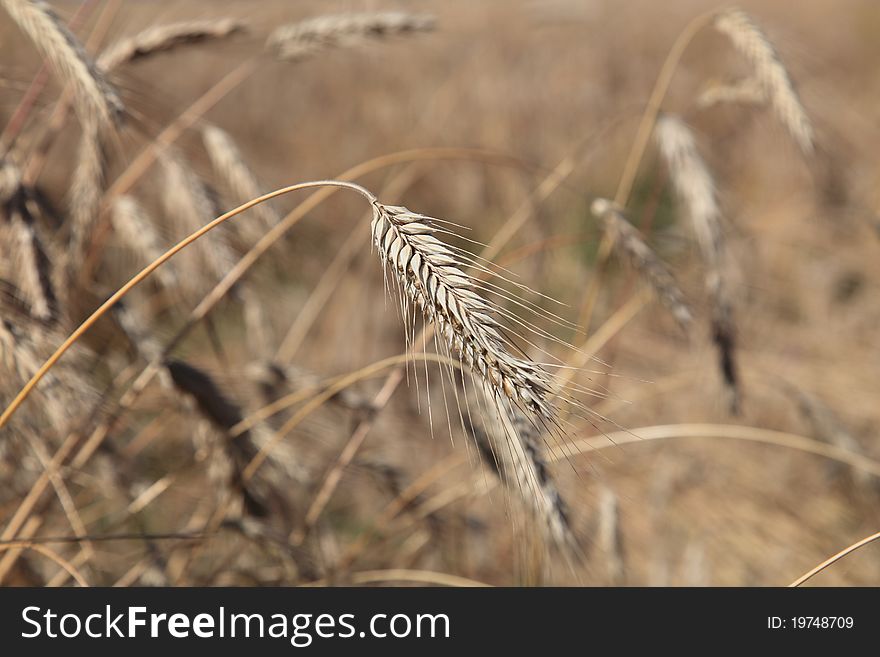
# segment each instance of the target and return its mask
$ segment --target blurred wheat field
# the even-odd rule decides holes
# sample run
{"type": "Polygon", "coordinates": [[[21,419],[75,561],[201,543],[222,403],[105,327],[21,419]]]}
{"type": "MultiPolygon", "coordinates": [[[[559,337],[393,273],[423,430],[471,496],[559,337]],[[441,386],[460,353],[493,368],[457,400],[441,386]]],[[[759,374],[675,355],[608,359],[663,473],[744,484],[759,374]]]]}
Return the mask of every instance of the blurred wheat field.
{"type": "MultiPolygon", "coordinates": [[[[0,401],[5,409],[68,335],[142,268],[212,219],[269,191],[308,181],[353,180],[379,199],[328,186],[281,195],[233,217],[163,264],[92,325],[44,376],[0,429],[0,582],[7,585],[247,585],[461,583],[504,585],[786,585],[834,553],[877,531],[880,461],[876,396],[880,204],[875,187],[880,8],[870,0],[741,2],[741,12],[700,0],[606,2],[602,1],[166,2],[0,2],[0,246],[0,401]]],[[[810,585],[875,585],[880,575],[877,544],[869,544],[810,579],[810,585]]]]}

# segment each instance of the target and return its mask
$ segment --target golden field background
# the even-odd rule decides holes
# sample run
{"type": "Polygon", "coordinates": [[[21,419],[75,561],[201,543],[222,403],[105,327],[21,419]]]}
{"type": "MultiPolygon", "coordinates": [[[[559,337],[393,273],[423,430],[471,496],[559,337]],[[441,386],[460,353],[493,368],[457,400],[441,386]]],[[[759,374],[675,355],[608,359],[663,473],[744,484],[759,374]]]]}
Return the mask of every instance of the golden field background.
{"type": "MultiPolygon", "coordinates": [[[[767,108],[722,105],[701,111],[694,101],[706,84],[745,75],[749,67],[721,35],[704,29],[685,53],[663,107],[691,124],[717,182],[736,271],[737,357],[743,392],[742,413],[731,415],[711,344],[699,256],[654,149],[648,150],[628,214],[651,225],[648,240],[673,270],[697,312],[693,335],[686,337],[655,301],[645,306],[614,333],[577,380],[604,393],[588,403],[602,418],[572,419],[569,440],[631,430],[632,441],[560,460],[553,469],[586,555],[573,567],[542,539],[511,491],[480,489],[494,479],[453,423],[451,441],[438,371],[403,384],[379,417],[308,542],[310,572],[284,565],[279,544],[267,548],[227,528],[201,540],[158,541],[169,584],[298,584],[312,581],[358,583],[357,573],[394,569],[447,574],[491,584],[784,585],[842,548],[878,530],[880,486],[861,470],[788,446],[741,440],[733,426],[762,428],[826,443],[845,430],[866,459],[880,459],[878,395],[880,298],[880,198],[876,193],[880,6],[870,0],[741,2],[777,46],[817,131],[817,153],[803,157],[767,108]],[[394,498],[364,463],[392,466],[405,483],[428,481],[425,492],[393,524],[372,535],[371,528],[394,498]],[[666,439],[639,441],[641,427],[714,424],[718,437],[680,437],[694,428],[669,429],[666,439]],[[600,529],[603,504],[613,497],[619,506],[619,546],[610,552],[600,529]],[[829,432],[801,412],[792,385],[834,416],[829,432]],[[337,567],[351,545],[368,537],[354,562],[337,567]]],[[[530,163],[524,168],[447,158],[391,167],[362,179],[376,193],[405,172],[409,185],[384,201],[467,226],[466,237],[488,243],[512,214],[528,206],[532,215],[500,256],[525,284],[566,304],[558,313],[576,323],[591,281],[601,275],[601,291],[588,333],[602,330],[642,287],[616,258],[599,274],[594,264],[600,233],[589,209],[593,196],[612,197],[645,103],[669,48],[690,19],[717,6],[710,2],[460,0],[178,2],[97,2],[77,34],[85,41],[104,10],[109,21],[105,44],[149,26],[183,19],[229,17],[246,20],[248,31],[218,42],[189,46],[124,67],[112,76],[131,116],[110,151],[111,181],[150,139],[240,62],[258,55],[259,68],[202,117],[231,133],[266,190],[302,181],[333,178],[362,161],[397,151],[429,147],[484,149],[530,163]],[[436,31],[327,51],[300,62],[279,62],[263,52],[265,37],[278,25],[325,13],[398,9],[437,15],[436,31]],[[549,172],[569,160],[571,172],[546,200],[533,195],[549,172]]],[[[108,436],[126,467],[149,484],[176,473],[162,493],[135,514],[103,480],[98,463],[63,472],[88,533],[197,531],[211,515],[212,488],[185,409],[156,384],[108,436]]],[[[293,362],[320,378],[341,375],[403,351],[405,338],[374,254],[365,245],[340,277],[293,362]]],[[[339,193],[298,224],[252,275],[266,311],[268,350],[274,351],[350,233],[369,230],[362,200],[339,193]]],[[[270,520],[283,537],[294,529],[360,416],[327,404],[287,438],[309,473],[307,481],[285,490],[285,515],[270,520]]],[[[245,334],[236,300],[228,300],[214,314],[223,354],[197,329],[175,353],[218,377],[228,393],[252,412],[262,405],[243,381],[252,363],[256,336],[245,334]]],[[[53,545],[92,584],[137,583],[148,548],[141,541],[94,542],[85,557],[81,545],[53,545]]],[[[41,62],[36,51],[0,13],[0,125],[5,125],[41,62]]],[[[138,358],[111,321],[104,319],[86,338],[96,391],[138,358]]],[[[68,329],[141,266],[111,242],[92,289],[68,318],[68,329]]],[[[811,580],[816,585],[875,585],[880,577],[880,547],[870,544],[811,580]]],[[[38,184],[63,212],[79,129],[71,118],[38,184]]],[[[0,475],[10,483],[0,503],[0,522],[4,527],[42,470],[25,446],[26,463],[7,462],[0,475]]],[[[61,583],[58,565],[26,551],[6,575],[5,584],[61,583]]],[[[73,534],[61,504],[50,490],[40,508],[36,537],[73,534]]],[[[165,308],[143,296],[154,333],[168,338],[193,306],[165,308]]],[[[195,170],[211,182],[212,173],[197,130],[188,130],[178,143],[195,170]]],[[[54,81],[42,95],[18,144],[25,150],[60,93],[54,81]]],[[[159,213],[162,178],[148,176],[133,191],[159,213]]],[[[355,393],[372,397],[382,378],[356,384],[355,393]]],[[[557,337],[577,343],[584,337],[554,326],[557,337]]],[[[289,196],[276,203],[285,212],[305,197],[289,196]]],[[[69,17],[77,3],[58,2],[59,14],[69,17]]],[[[47,442],[56,446],[63,439],[43,424],[47,442]]],[[[572,353],[544,344],[563,360],[572,353]]]]}

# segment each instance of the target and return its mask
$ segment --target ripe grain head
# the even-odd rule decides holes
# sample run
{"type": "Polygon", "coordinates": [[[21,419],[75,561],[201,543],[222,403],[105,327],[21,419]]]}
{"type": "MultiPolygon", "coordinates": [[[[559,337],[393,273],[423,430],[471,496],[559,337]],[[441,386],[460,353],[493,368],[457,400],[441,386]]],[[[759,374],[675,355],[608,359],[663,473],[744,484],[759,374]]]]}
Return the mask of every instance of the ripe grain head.
{"type": "Polygon", "coordinates": [[[755,78],[760,84],[770,101],[778,119],[786,129],[804,153],[808,154],[812,152],[814,147],[814,133],[812,125],[787,70],[768,37],[747,13],[737,8],[731,8],[718,14],[714,23],[716,29],[727,37],[733,45],[752,65],[755,78]]]}
{"type": "Polygon", "coordinates": [[[395,11],[393,12],[355,13],[320,16],[277,28],[268,38],[266,46],[284,60],[299,60],[326,48],[343,47],[350,47],[368,39],[379,39],[419,32],[433,30],[435,23],[434,16],[395,11]]]}

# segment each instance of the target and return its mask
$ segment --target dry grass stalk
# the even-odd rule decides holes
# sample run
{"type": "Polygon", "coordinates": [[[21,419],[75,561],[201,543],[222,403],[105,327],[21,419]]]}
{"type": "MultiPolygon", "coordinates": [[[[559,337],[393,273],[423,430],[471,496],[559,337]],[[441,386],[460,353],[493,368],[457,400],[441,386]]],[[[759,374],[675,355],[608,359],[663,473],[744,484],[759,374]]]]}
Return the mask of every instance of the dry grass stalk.
{"type": "Polygon", "coordinates": [[[96,120],[101,130],[110,128],[122,118],[124,107],[115,90],[103,77],[78,40],[59,19],[49,5],[41,0],[0,0],[10,17],[29,38],[40,52],[49,62],[61,79],[72,87],[78,114],[82,122],[96,120]]]}
{"type": "Polygon", "coordinates": [[[747,58],[754,68],[754,76],[763,88],[779,120],[805,154],[813,152],[814,137],[813,128],[787,71],[772,44],[764,33],[745,12],[737,8],[722,11],[716,18],[714,24],[717,30],[729,38],[735,48],[747,58]]]}
{"type": "MultiPolygon", "coordinates": [[[[264,193],[255,176],[246,163],[239,149],[229,134],[216,126],[208,125],[202,131],[203,141],[214,171],[231,195],[230,200],[236,205],[257,197],[264,193]]],[[[254,242],[262,236],[263,232],[278,223],[280,216],[271,203],[265,203],[252,208],[251,213],[257,218],[258,223],[248,221],[242,222],[242,233],[249,242],[254,242]]]]}
{"type": "Polygon", "coordinates": [[[423,31],[433,30],[435,23],[434,16],[401,12],[377,12],[375,13],[357,13],[320,16],[290,25],[281,26],[271,33],[267,41],[267,47],[276,52],[281,59],[290,60],[299,60],[325,48],[336,47],[351,47],[368,38],[377,39],[423,31]]]}
{"type": "Polygon", "coordinates": [[[226,38],[245,29],[245,24],[241,21],[230,18],[184,21],[150,27],[134,35],[124,38],[105,49],[97,59],[97,64],[103,71],[110,71],[122,65],[148,57],[159,52],[167,51],[183,45],[195,44],[210,40],[217,40],[226,38]]]}
{"type": "Polygon", "coordinates": [[[672,315],[682,328],[687,330],[692,322],[693,316],[683,294],[674,278],[658,256],[644,240],[639,232],[626,218],[618,207],[611,201],[599,198],[595,199],[591,207],[592,213],[602,221],[604,230],[612,237],[614,249],[638,272],[653,289],[662,304],[672,315]]]}
{"type": "Polygon", "coordinates": [[[500,405],[506,401],[537,422],[553,424],[556,413],[549,400],[551,385],[549,375],[535,362],[511,355],[510,342],[502,335],[503,325],[498,321],[499,309],[476,292],[478,285],[463,269],[466,265],[459,256],[436,236],[438,221],[400,206],[387,206],[373,200],[372,237],[387,273],[399,290],[403,317],[411,318],[410,303],[422,312],[426,319],[434,323],[448,350],[458,355],[484,385],[491,398],[500,405]]]}
{"type": "MultiPolygon", "coordinates": [[[[156,259],[165,251],[165,246],[156,229],[152,220],[147,214],[144,208],[132,196],[122,195],[114,200],[112,210],[112,220],[115,233],[123,244],[137,256],[140,264],[145,265],[156,259]]],[[[178,283],[178,279],[174,262],[172,261],[157,269],[154,276],[159,283],[168,290],[175,289],[178,283]]]]}

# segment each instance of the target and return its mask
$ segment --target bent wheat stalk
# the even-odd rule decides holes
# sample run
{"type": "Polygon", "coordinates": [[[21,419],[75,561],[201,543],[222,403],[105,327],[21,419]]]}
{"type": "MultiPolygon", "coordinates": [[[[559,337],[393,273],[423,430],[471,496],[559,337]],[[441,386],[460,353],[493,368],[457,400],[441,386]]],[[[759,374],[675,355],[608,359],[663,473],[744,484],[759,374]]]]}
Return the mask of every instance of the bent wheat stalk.
{"type": "Polygon", "coordinates": [[[0,416],[0,428],[5,425],[39,382],[72,345],[126,294],[176,254],[222,224],[253,206],[291,192],[318,187],[339,187],[358,192],[370,203],[373,210],[372,233],[384,263],[390,266],[402,291],[421,306],[426,318],[436,322],[449,347],[456,351],[493,395],[514,405],[536,422],[553,422],[556,414],[547,398],[550,388],[549,377],[536,363],[511,355],[499,330],[501,326],[495,318],[495,307],[475,292],[476,283],[458,267],[459,257],[435,236],[437,220],[414,213],[402,207],[384,205],[366,188],[351,182],[335,180],[322,180],[291,185],[256,198],[218,217],[182,240],[140,271],[114,293],[75,330],[34,374],[0,416]]]}

